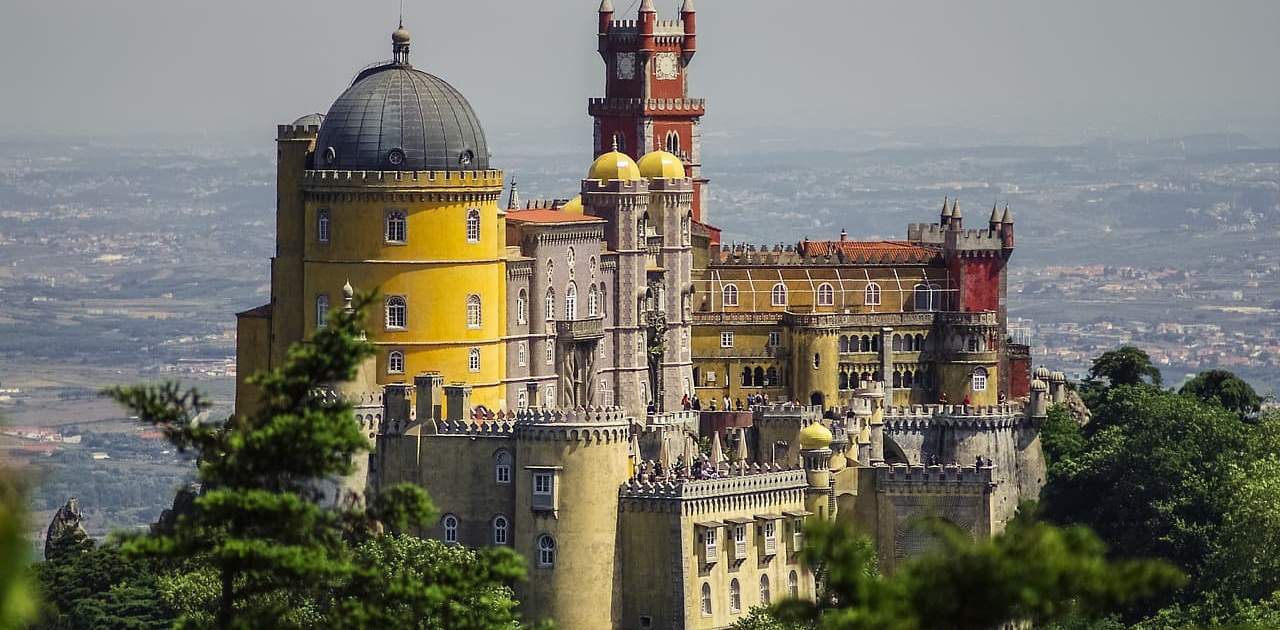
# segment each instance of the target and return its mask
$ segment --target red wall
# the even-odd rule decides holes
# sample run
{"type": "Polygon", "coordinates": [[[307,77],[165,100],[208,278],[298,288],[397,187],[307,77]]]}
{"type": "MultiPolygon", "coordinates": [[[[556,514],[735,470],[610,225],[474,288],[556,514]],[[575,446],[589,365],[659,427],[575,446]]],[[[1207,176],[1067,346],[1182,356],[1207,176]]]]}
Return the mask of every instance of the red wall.
{"type": "Polygon", "coordinates": [[[999,307],[1000,277],[1005,262],[1000,258],[957,258],[952,259],[949,264],[953,276],[959,284],[960,303],[958,310],[964,312],[997,311],[999,307]]]}

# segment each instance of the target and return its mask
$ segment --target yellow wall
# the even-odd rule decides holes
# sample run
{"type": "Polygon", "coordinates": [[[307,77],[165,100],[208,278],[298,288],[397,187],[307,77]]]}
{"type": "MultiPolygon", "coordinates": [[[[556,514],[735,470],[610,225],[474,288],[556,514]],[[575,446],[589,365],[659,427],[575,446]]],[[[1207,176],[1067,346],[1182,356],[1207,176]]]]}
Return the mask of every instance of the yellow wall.
{"type": "Polygon", "coordinates": [[[269,369],[270,365],[269,357],[271,320],[269,316],[243,316],[237,317],[236,378],[236,388],[235,409],[237,413],[248,415],[255,411],[260,401],[258,389],[247,382],[248,378],[257,373],[269,369]]]}
{"type": "Polygon", "coordinates": [[[472,403],[498,409],[507,405],[502,384],[506,359],[502,338],[506,329],[505,218],[496,201],[503,185],[500,171],[465,173],[455,173],[383,174],[383,178],[346,178],[346,174],[308,173],[301,183],[305,192],[305,251],[300,280],[284,268],[278,287],[301,287],[304,335],[316,330],[316,297],[327,295],[331,313],[343,305],[342,286],[348,282],[358,291],[379,291],[379,300],[367,310],[366,327],[370,341],[377,345],[377,383],[410,382],[414,374],[426,371],[441,371],[446,383],[462,382],[473,386],[472,403]],[[385,325],[385,297],[403,295],[408,303],[408,322],[404,330],[389,330],[385,325]],[[386,215],[393,210],[406,215],[406,237],[403,243],[386,242],[386,215]],[[482,299],[482,325],[476,329],[467,326],[467,297],[473,293],[482,299]],[[479,209],[481,225],[479,242],[467,241],[466,218],[471,209],[479,209]],[[404,374],[387,374],[387,356],[395,349],[405,354],[404,374]],[[318,240],[317,215],[323,209],[329,213],[329,242],[318,240]],[[469,371],[470,349],[481,350],[480,371],[469,371]]]}

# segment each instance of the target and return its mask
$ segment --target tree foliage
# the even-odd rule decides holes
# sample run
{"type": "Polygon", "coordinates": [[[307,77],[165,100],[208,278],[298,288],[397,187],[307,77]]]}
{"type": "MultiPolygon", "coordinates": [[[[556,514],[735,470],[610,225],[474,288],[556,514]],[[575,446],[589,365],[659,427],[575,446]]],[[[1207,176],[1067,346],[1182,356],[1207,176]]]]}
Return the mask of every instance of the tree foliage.
{"type": "Polygon", "coordinates": [[[815,603],[788,600],[774,607],[775,616],[784,622],[806,624],[821,630],[892,629],[982,630],[1025,621],[1040,625],[1072,615],[1100,613],[1181,584],[1182,574],[1164,562],[1136,560],[1109,561],[1103,544],[1084,527],[1055,527],[1023,513],[1002,533],[989,540],[973,542],[968,535],[950,526],[931,526],[940,544],[934,551],[904,563],[888,578],[876,574],[871,544],[842,524],[816,523],[806,529],[806,545],[802,559],[826,573],[825,589],[815,603]]]}
{"type": "Polygon", "coordinates": [[[1152,605],[1124,611],[1128,622],[1142,621],[1142,628],[1251,627],[1274,612],[1272,598],[1280,589],[1280,558],[1273,551],[1280,547],[1280,418],[1273,413],[1251,418],[1252,401],[1245,384],[1228,372],[1212,371],[1201,374],[1178,394],[1139,384],[1098,386],[1089,394],[1093,420],[1076,437],[1059,435],[1045,442],[1051,465],[1042,503],[1047,516],[1059,523],[1080,523],[1092,527],[1117,557],[1156,557],[1169,560],[1189,575],[1187,586],[1159,606],[1152,605]]]}
{"type": "Polygon", "coordinates": [[[1104,353],[1094,360],[1089,372],[1089,379],[1094,381],[1105,378],[1111,386],[1150,384],[1158,386],[1162,384],[1162,376],[1160,371],[1152,362],[1148,354],[1139,348],[1127,345],[1104,353]]]}
{"type": "Polygon", "coordinates": [[[25,515],[23,487],[15,472],[0,464],[0,628],[18,627],[36,613],[36,601],[29,582],[25,564],[30,560],[31,548],[24,537],[25,515]]]}
{"type": "Polygon", "coordinates": [[[1215,369],[1201,372],[1182,386],[1178,392],[1193,396],[1203,401],[1217,404],[1227,409],[1242,415],[1254,414],[1260,411],[1262,399],[1248,383],[1226,370],[1215,369]]]}

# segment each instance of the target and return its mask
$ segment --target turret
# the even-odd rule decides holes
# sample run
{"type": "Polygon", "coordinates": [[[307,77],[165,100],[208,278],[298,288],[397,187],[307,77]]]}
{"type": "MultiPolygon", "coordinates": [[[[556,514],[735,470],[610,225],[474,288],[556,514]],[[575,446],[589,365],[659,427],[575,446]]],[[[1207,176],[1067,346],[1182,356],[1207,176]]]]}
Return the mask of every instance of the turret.
{"type": "Polygon", "coordinates": [[[1007,203],[1001,219],[1002,227],[1001,232],[1002,242],[1003,249],[1012,249],[1014,246],[1013,215],[1007,203]]]}
{"type": "Polygon", "coordinates": [[[952,201],[951,212],[949,226],[953,231],[961,231],[963,228],[963,216],[960,209],[958,207],[958,201],[952,201]]]}
{"type": "Polygon", "coordinates": [[[684,28],[684,39],[682,45],[684,62],[687,64],[695,54],[696,50],[696,12],[694,6],[694,0],[684,0],[680,13],[684,28]]]}
{"type": "Polygon", "coordinates": [[[998,234],[1002,229],[1003,224],[1002,221],[1002,215],[995,203],[993,203],[993,206],[989,220],[989,229],[992,234],[998,234]]]}
{"type": "Polygon", "coordinates": [[[1064,373],[1060,371],[1051,372],[1049,383],[1049,393],[1052,404],[1060,404],[1065,402],[1066,398],[1066,377],[1064,373]]]}
{"type": "Polygon", "coordinates": [[[612,0],[601,0],[598,12],[598,50],[601,55],[605,55],[607,50],[607,39],[611,29],[614,10],[612,0]]]}
{"type": "Polygon", "coordinates": [[[833,434],[819,421],[815,421],[800,431],[799,438],[802,460],[806,473],[806,477],[809,487],[806,493],[806,509],[817,514],[820,521],[834,515],[828,515],[828,509],[831,505],[830,464],[832,453],[830,446],[834,438],[833,434]]]}
{"type": "Polygon", "coordinates": [[[940,226],[947,227],[950,221],[951,215],[951,211],[948,204],[949,200],[948,196],[944,196],[944,202],[940,214],[940,226]]]}
{"type": "Polygon", "coordinates": [[[1028,417],[1034,421],[1042,421],[1047,418],[1049,402],[1048,386],[1044,380],[1034,379],[1031,384],[1031,389],[1030,402],[1028,410],[1028,417]]]}
{"type": "Polygon", "coordinates": [[[512,177],[508,204],[507,209],[512,210],[516,210],[520,208],[520,199],[518,191],[516,179],[512,177]]]}
{"type": "Polygon", "coordinates": [[[656,48],[655,43],[655,34],[657,17],[657,13],[652,0],[643,0],[639,10],[639,28],[641,39],[640,50],[646,59],[655,52],[656,48]]]}

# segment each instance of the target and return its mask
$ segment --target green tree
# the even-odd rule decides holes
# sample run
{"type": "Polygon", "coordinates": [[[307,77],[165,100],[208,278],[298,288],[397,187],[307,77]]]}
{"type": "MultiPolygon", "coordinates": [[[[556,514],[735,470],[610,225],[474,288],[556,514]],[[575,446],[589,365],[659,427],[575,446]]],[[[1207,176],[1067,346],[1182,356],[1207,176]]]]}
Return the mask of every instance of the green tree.
{"type": "Polygon", "coordinates": [[[1158,386],[1162,384],[1162,376],[1160,370],[1154,365],[1146,352],[1134,346],[1125,345],[1115,350],[1106,352],[1094,359],[1089,372],[1089,380],[1107,379],[1111,386],[1136,385],[1147,383],[1158,386]]]}
{"type": "Polygon", "coordinates": [[[1260,411],[1262,399],[1250,385],[1229,371],[1215,369],[1201,372],[1182,386],[1179,392],[1186,395],[1191,395],[1204,401],[1217,404],[1242,415],[1250,415],[1260,411]]]}
{"type": "Polygon", "coordinates": [[[1051,475],[1055,473],[1056,468],[1055,464],[1072,457],[1078,456],[1085,446],[1085,440],[1082,432],[1082,428],[1064,405],[1059,404],[1049,408],[1047,417],[1040,431],[1041,444],[1051,475]]]}
{"type": "Polygon", "coordinates": [[[758,606],[750,609],[746,617],[741,618],[730,626],[730,630],[813,630],[813,626],[809,624],[784,622],[778,619],[767,606],[758,606]]]}
{"type": "Polygon", "coordinates": [[[796,623],[809,623],[822,630],[896,629],[983,630],[1021,621],[1041,625],[1073,615],[1101,613],[1138,598],[1146,597],[1180,584],[1183,576],[1170,565],[1156,561],[1107,561],[1105,545],[1084,527],[1059,528],[1024,514],[1013,520],[1004,532],[990,539],[975,542],[953,526],[930,526],[940,544],[933,552],[903,563],[891,577],[877,576],[870,544],[842,524],[817,523],[807,528],[803,561],[826,572],[825,590],[814,603],[791,600],[780,603],[773,611],[780,620],[796,623]]]}
{"type": "Polygon", "coordinates": [[[166,605],[158,592],[158,577],[164,570],[161,564],[149,559],[127,557],[116,543],[97,545],[91,543],[81,546],[70,546],[57,550],[47,561],[36,566],[34,572],[45,600],[37,628],[52,629],[72,628],[133,629],[158,629],[171,627],[177,618],[177,611],[166,605]]]}
{"type": "Polygon", "coordinates": [[[0,465],[0,628],[18,627],[36,614],[36,600],[30,585],[26,566],[30,559],[31,548],[24,535],[25,515],[25,494],[16,473],[0,465]]]}
{"type": "MultiPolygon", "coordinates": [[[[281,367],[250,377],[261,393],[261,410],[250,416],[237,415],[219,426],[193,421],[208,406],[198,390],[183,390],[177,383],[112,389],[107,392],[145,422],[161,429],[172,443],[199,455],[198,476],[204,491],[169,531],[130,542],[129,551],[161,558],[201,558],[217,574],[218,590],[213,620],[219,628],[247,627],[262,619],[286,620],[309,602],[322,602],[359,572],[344,538],[361,515],[326,504],[321,484],[352,473],[354,458],[368,447],[346,401],[316,394],[318,386],[352,380],[360,363],[374,351],[361,335],[361,310],[370,298],[361,295],[358,308],[333,313],[327,325],[306,342],[292,347],[281,367]]],[[[383,504],[382,511],[394,514],[397,526],[408,526],[418,516],[429,514],[429,505],[421,488],[396,489],[402,508],[393,510],[383,504]]]]}

